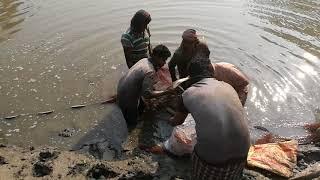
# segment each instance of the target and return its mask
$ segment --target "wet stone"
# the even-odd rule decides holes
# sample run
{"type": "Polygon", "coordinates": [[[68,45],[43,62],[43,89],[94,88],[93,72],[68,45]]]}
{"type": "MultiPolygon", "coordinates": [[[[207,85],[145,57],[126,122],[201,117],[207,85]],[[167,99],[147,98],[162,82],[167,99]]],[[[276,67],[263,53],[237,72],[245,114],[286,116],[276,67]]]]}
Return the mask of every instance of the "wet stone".
{"type": "Polygon", "coordinates": [[[88,171],[87,176],[89,178],[99,179],[103,179],[104,177],[104,179],[113,178],[117,177],[119,174],[113,171],[108,168],[103,164],[97,164],[95,165],[88,171]]]}
{"type": "Polygon", "coordinates": [[[14,172],[14,177],[15,175],[16,179],[24,179],[22,177],[26,176],[26,173],[24,173],[24,169],[28,166],[24,165],[15,173],[14,172]]]}
{"type": "Polygon", "coordinates": [[[297,159],[298,157],[298,163],[302,158],[306,164],[307,162],[308,164],[313,162],[320,161],[320,147],[314,146],[316,145],[309,144],[307,145],[300,145],[297,159]]]}
{"type": "Polygon", "coordinates": [[[314,164],[309,166],[309,167],[302,171],[296,174],[294,178],[291,179],[298,180],[311,179],[315,178],[319,178],[320,176],[320,163],[316,163],[314,164]]]}
{"type": "Polygon", "coordinates": [[[296,169],[299,171],[308,167],[308,164],[303,160],[305,159],[302,159],[298,160],[296,169]]]}
{"type": "Polygon", "coordinates": [[[64,137],[70,137],[75,134],[76,130],[73,128],[67,128],[65,129],[58,134],[59,136],[64,137]]]}
{"type": "Polygon", "coordinates": [[[130,172],[126,174],[119,178],[119,180],[149,180],[154,178],[154,175],[140,171],[136,172],[130,172]]]}
{"type": "Polygon", "coordinates": [[[5,144],[0,144],[0,148],[8,147],[5,145],[5,144]]]}
{"type": "Polygon", "coordinates": [[[266,177],[260,173],[252,170],[246,169],[245,169],[243,173],[243,179],[246,180],[257,180],[255,179],[264,180],[268,180],[270,179],[266,177]]]}
{"type": "Polygon", "coordinates": [[[0,156],[0,165],[8,164],[7,160],[2,156],[0,156]]]}
{"type": "Polygon", "coordinates": [[[67,175],[71,175],[73,176],[78,174],[82,174],[85,170],[89,168],[89,164],[85,163],[79,163],[73,166],[74,167],[69,167],[70,170],[69,171],[67,174],[67,175]]]}
{"type": "Polygon", "coordinates": [[[40,152],[39,155],[39,160],[45,162],[49,160],[52,160],[57,158],[59,154],[60,153],[56,151],[44,150],[40,152]]]}
{"type": "Polygon", "coordinates": [[[53,169],[51,164],[50,164],[43,162],[36,162],[33,166],[33,176],[36,177],[41,177],[52,174],[53,169]]]}

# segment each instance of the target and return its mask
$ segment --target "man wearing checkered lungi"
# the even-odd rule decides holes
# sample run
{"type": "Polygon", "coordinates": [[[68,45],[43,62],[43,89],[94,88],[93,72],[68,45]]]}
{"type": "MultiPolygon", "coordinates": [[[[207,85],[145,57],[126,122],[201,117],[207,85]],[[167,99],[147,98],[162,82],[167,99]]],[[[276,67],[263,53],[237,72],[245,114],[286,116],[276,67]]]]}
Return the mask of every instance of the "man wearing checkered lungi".
{"type": "Polygon", "coordinates": [[[189,112],[191,113],[196,123],[197,142],[192,155],[192,179],[197,180],[225,179],[228,180],[233,179],[237,180],[241,178],[250,144],[248,127],[243,108],[236,91],[228,84],[213,78],[214,70],[209,59],[199,56],[191,61],[189,69],[190,77],[190,86],[183,93],[178,103],[178,108],[174,117],[170,119],[170,123],[175,126],[183,123],[189,112]]]}

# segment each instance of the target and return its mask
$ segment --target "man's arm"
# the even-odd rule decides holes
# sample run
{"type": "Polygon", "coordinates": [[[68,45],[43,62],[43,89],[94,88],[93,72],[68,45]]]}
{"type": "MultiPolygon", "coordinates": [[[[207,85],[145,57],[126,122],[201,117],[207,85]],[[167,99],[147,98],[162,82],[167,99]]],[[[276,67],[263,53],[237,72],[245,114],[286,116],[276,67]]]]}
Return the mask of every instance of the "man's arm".
{"type": "Polygon", "coordinates": [[[225,73],[229,73],[231,77],[229,78],[233,79],[235,86],[241,88],[245,88],[248,84],[249,86],[249,80],[246,75],[235,66],[236,65],[230,64],[228,68],[227,66],[226,69],[227,69],[225,73]]]}
{"type": "Polygon", "coordinates": [[[249,80],[246,75],[234,66],[233,68],[234,78],[235,83],[236,81],[237,86],[235,88],[238,94],[240,100],[243,106],[244,106],[246,101],[249,87],[249,80]]]}
{"type": "Polygon", "coordinates": [[[132,49],[131,47],[123,47],[126,60],[127,65],[129,69],[135,64],[133,60],[132,49]]]}
{"type": "Polygon", "coordinates": [[[175,52],[173,56],[168,64],[169,69],[172,81],[173,82],[177,80],[175,67],[177,66],[177,58],[178,58],[176,53],[175,52]]]}
{"type": "Polygon", "coordinates": [[[155,73],[153,72],[149,72],[145,77],[142,84],[142,95],[144,98],[149,99],[159,97],[165,95],[165,94],[174,93],[174,90],[164,91],[158,91],[154,90],[153,86],[155,83],[155,73]]]}
{"type": "Polygon", "coordinates": [[[184,105],[183,100],[181,96],[179,96],[177,104],[177,110],[174,116],[175,117],[173,117],[169,120],[169,124],[173,126],[176,126],[181,124],[184,123],[185,120],[189,112],[184,105]]]}
{"type": "Polygon", "coordinates": [[[130,68],[134,65],[133,56],[132,52],[133,48],[132,42],[130,40],[127,34],[123,34],[121,38],[121,43],[123,47],[124,52],[126,60],[126,61],[128,68],[130,68]]]}
{"type": "Polygon", "coordinates": [[[247,97],[248,92],[249,80],[246,75],[242,72],[235,66],[233,64],[222,62],[223,63],[219,63],[213,64],[214,70],[215,68],[214,76],[217,80],[226,82],[227,83],[231,85],[236,91],[242,103],[242,105],[244,105],[247,97]]]}

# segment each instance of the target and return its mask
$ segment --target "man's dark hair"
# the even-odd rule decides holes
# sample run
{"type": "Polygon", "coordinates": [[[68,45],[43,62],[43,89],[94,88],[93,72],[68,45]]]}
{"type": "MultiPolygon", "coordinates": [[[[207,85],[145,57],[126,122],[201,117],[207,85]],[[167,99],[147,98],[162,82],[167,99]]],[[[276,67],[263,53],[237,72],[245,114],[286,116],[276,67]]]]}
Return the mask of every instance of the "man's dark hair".
{"type": "Polygon", "coordinates": [[[151,18],[150,14],[146,11],[141,9],[142,10],[137,11],[131,20],[131,22],[130,26],[132,31],[140,33],[139,31],[141,31],[144,29],[140,29],[141,25],[150,23],[151,19],[151,18]]]}
{"type": "Polygon", "coordinates": [[[197,59],[192,59],[190,63],[189,70],[190,77],[191,79],[194,78],[200,79],[207,78],[212,78],[214,74],[214,69],[211,63],[209,58],[195,58],[197,59]]]}
{"type": "Polygon", "coordinates": [[[164,45],[160,44],[161,45],[157,45],[154,49],[153,47],[152,54],[152,56],[155,56],[165,59],[169,58],[171,55],[171,53],[169,49],[164,45]]]}

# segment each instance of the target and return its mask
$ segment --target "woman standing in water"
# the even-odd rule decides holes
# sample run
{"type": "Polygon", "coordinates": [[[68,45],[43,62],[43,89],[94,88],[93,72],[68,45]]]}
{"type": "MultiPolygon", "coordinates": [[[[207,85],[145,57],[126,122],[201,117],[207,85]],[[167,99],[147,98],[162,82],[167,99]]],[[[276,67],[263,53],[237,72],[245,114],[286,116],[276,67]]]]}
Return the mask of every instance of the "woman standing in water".
{"type": "Polygon", "coordinates": [[[151,21],[151,17],[149,13],[144,10],[140,10],[135,13],[135,14],[131,20],[131,24],[129,29],[123,34],[122,33],[121,42],[123,47],[127,65],[129,69],[130,68],[136,63],[140,60],[148,57],[148,50],[150,55],[151,52],[150,41],[149,42],[150,37],[150,33],[148,27],[148,25],[151,21]],[[146,36],[146,33],[148,33],[148,36],[146,36]]]}

